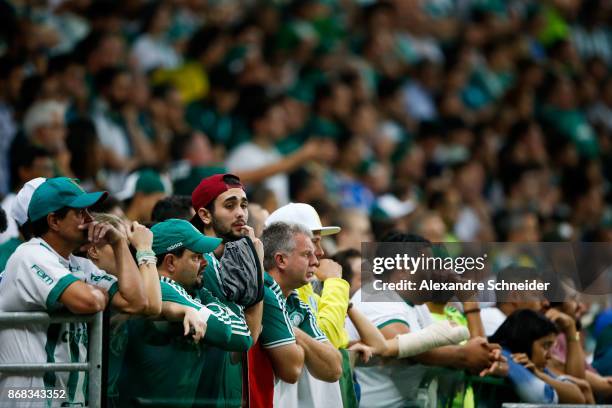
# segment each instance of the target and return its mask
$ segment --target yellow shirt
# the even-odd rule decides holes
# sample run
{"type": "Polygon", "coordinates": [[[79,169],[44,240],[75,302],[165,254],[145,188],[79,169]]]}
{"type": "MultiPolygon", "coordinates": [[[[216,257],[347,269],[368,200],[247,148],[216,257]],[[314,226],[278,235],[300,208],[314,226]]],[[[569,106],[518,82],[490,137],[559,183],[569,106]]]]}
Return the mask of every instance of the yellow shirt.
{"type": "Polygon", "coordinates": [[[304,302],[308,304],[314,313],[320,328],[334,347],[339,348],[344,348],[348,347],[349,337],[344,327],[349,300],[349,283],[341,278],[328,278],[324,283],[321,296],[315,293],[311,284],[305,285],[297,290],[300,299],[304,302]]]}
{"type": "Polygon", "coordinates": [[[168,82],[172,84],[179,90],[183,103],[186,104],[204,98],[208,94],[210,85],[206,71],[202,65],[196,62],[188,62],[177,68],[173,69],[161,69],[154,72],[152,80],[156,84],[168,82]]]}

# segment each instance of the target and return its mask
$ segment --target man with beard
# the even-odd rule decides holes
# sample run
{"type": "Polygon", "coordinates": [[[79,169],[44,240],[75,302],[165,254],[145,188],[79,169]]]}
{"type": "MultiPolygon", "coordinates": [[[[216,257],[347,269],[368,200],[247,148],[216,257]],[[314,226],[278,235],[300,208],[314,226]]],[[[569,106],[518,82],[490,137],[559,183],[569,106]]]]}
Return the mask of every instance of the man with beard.
{"type": "Polygon", "coordinates": [[[157,258],[157,266],[160,277],[163,319],[177,323],[154,322],[147,319],[131,320],[128,324],[128,340],[122,386],[120,391],[121,399],[127,401],[133,398],[144,398],[172,405],[192,405],[203,369],[216,373],[219,368],[202,356],[210,345],[228,350],[245,351],[250,345],[240,333],[244,322],[226,306],[220,302],[206,289],[201,287],[202,279],[200,272],[204,254],[212,251],[221,243],[221,239],[202,235],[187,220],[169,219],[153,226],[153,250],[157,258]]]}
{"type": "Polygon", "coordinates": [[[129,102],[130,92],[132,88],[132,79],[128,71],[118,68],[104,68],[96,75],[95,82],[99,97],[95,102],[92,115],[96,128],[96,132],[105,150],[106,166],[112,169],[107,180],[107,184],[111,193],[117,193],[122,188],[127,173],[143,165],[154,164],[156,160],[156,155],[152,145],[146,136],[138,121],[138,109],[129,102]]]}
{"type": "MultiPolygon", "coordinates": [[[[65,308],[76,314],[92,314],[104,310],[109,302],[118,311],[134,314],[147,313],[148,305],[139,270],[129,250],[126,236],[109,224],[93,221],[87,209],[106,197],[104,192],[87,193],[71,179],[62,177],[45,180],[33,193],[28,209],[28,216],[34,238],[19,246],[8,262],[0,284],[0,311],[8,312],[41,311],[50,312],[65,308]],[[101,245],[110,244],[115,259],[116,277],[99,270],[90,260],[72,255],[75,250],[92,245],[101,245]]],[[[0,330],[0,362],[17,364],[87,362],[87,323],[75,322],[58,324],[27,324],[0,330]]],[[[84,406],[87,400],[87,378],[85,372],[48,372],[22,375],[0,374],[0,393],[5,396],[8,389],[55,389],[65,391],[66,399],[58,402],[84,406]]],[[[39,406],[41,401],[32,400],[30,405],[39,406]]],[[[142,251],[151,248],[137,248],[142,251]]]]}
{"type": "MultiPolygon", "coordinates": [[[[247,308],[228,299],[221,285],[220,278],[220,259],[223,254],[225,244],[248,236],[258,250],[259,262],[263,261],[263,247],[260,240],[255,237],[253,229],[247,225],[248,215],[248,203],[244,189],[238,177],[230,174],[216,174],[203,180],[192,193],[192,204],[196,214],[191,221],[194,226],[208,236],[222,238],[223,242],[215,251],[203,255],[208,264],[203,273],[203,286],[207,289],[237,315],[244,318],[248,327],[244,327],[243,336],[250,342],[249,346],[256,341],[261,329],[263,302],[260,301],[247,308]]],[[[203,371],[198,389],[198,398],[209,402],[216,401],[217,405],[234,407],[246,404],[248,397],[248,376],[246,360],[246,353],[231,353],[222,348],[211,347],[207,350],[205,359],[219,369],[203,371]]]]}

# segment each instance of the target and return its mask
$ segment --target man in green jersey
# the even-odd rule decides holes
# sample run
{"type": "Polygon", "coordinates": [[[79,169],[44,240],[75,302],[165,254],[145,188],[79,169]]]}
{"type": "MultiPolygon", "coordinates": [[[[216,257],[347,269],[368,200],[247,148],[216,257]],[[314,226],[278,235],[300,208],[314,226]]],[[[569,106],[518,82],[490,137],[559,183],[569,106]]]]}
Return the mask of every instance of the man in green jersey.
{"type": "MultiPolygon", "coordinates": [[[[194,226],[208,236],[222,238],[224,243],[234,241],[248,235],[255,245],[261,262],[263,258],[263,246],[255,236],[252,228],[247,226],[248,214],[248,203],[244,189],[238,177],[230,174],[216,174],[203,180],[192,193],[192,204],[196,214],[192,220],[194,226]]],[[[205,370],[200,377],[200,384],[197,391],[197,398],[204,406],[225,407],[234,407],[248,404],[248,377],[246,353],[232,353],[226,348],[211,347],[207,349],[205,359],[215,366],[217,370],[205,370]]],[[[249,345],[255,343],[261,329],[263,302],[260,301],[247,308],[229,300],[222,289],[220,278],[220,259],[224,251],[224,245],[220,245],[215,251],[204,255],[207,264],[202,277],[203,286],[228,307],[231,311],[245,319],[248,327],[242,334],[249,345]]]]}
{"type": "MultiPolygon", "coordinates": [[[[267,271],[266,278],[266,286],[273,290],[275,294],[283,299],[289,323],[292,326],[298,348],[302,350],[304,368],[296,385],[279,380],[274,387],[274,406],[285,407],[343,406],[339,388],[320,393],[322,389],[314,379],[327,383],[337,382],[342,372],[342,356],[328,340],[321,330],[313,313],[308,305],[301,301],[296,289],[309,282],[313,277],[318,260],[316,256],[311,231],[303,225],[278,222],[267,226],[262,236],[265,249],[264,265],[267,271]]],[[[275,333],[270,333],[269,328],[265,325],[262,337],[262,346],[268,349],[267,353],[276,374],[280,365],[294,363],[288,359],[279,363],[273,349],[268,346],[275,333]]]]}
{"type": "Polygon", "coordinates": [[[129,336],[121,398],[125,401],[137,398],[142,402],[146,400],[159,405],[192,405],[202,370],[216,372],[219,368],[205,358],[207,346],[212,346],[242,351],[250,347],[250,342],[245,342],[241,333],[247,329],[244,321],[219,301],[206,288],[201,288],[201,277],[199,273],[203,260],[202,254],[212,251],[221,243],[221,239],[204,236],[186,220],[170,219],[153,226],[153,250],[157,258],[162,300],[162,315],[167,321],[154,322],[143,319],[129,322],[129,336]],[[182,325],[168,321],[183,321],[182,325]]]}

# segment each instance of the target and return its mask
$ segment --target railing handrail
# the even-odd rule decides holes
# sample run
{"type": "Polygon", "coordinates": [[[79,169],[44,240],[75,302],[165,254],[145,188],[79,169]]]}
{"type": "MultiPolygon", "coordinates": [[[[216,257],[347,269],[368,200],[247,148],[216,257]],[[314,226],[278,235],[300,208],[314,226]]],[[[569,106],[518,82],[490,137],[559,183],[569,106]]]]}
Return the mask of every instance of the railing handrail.
{"type": "Polygon", "coordinates": [[[102,337],[103,331],[102,318],[103,312],[89,315],[78,315],[66,313],[50,314],[43,312],[0,312],[0,328],[20,324],[45,323],[63,323],[86,322],[91,323],[88,327],[90,331],[88,348],[87,363],[14,363],[0,364],[0,372],[15,373],[57,371],[88,371],[89,376],[88,391],[88,407],[93,408],[99,408],[101,404],[102,370],[102,337]]]}
{"type": "Polygon", "coordinates": [[[45,312],[0,312],[0,326],[7,326],[13,323],[61,323],[88,322],[92,322],[98,314],[76,315],[67,313],[49,314],[45,312]]]}

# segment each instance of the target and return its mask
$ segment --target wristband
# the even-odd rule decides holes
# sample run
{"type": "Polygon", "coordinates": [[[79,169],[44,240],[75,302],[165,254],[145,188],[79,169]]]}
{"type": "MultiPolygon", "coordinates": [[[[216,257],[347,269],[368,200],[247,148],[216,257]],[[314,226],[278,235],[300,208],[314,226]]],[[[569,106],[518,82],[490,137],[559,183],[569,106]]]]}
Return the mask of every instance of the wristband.
{"type": "Polygon", "coordinates": [[[576,332],[574,336],[570,336],[566,335],[566,338],[568,342],[574,341],[579,342],[580,342],[581,336],[580,337],[580,332],[576,331],[576,332]]]}
{"type": "Polygon", "coordinates": [[[138,266],[140,266],[144,264],[149,264],[151,263],[156,264],[157,260],[155,253],[151,250],[143,250],[141,251],[137,251],[136,254],[136,261],[138,266]]]}
{"type": "Polygon", "coordinates": [[[136,251],[136,258],[148,256],[152,256],[154,257],[156,256],[155,252],[149,249],[145,250],[140,250],[136,251]]]}
{"type": "Polygon", "coordinates": [[[155,257],[142,257],[144,258],[140,258],[137,262],[138,267],[142,266],[143,265],[150,265],[148,264],[156,265],[157,263],[157,258],[155,257]]]}
{"type": "Polygon", "coordinates": [[[482,310],[479,308],[473,308],[475,309],[464,310],[464,312],[462,313],[466,314],[466,315],[470,313],[474,313],[478,312],[478,313],[482,310]]]}

